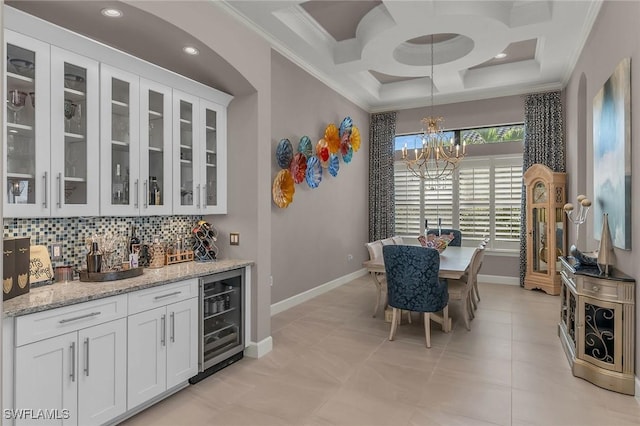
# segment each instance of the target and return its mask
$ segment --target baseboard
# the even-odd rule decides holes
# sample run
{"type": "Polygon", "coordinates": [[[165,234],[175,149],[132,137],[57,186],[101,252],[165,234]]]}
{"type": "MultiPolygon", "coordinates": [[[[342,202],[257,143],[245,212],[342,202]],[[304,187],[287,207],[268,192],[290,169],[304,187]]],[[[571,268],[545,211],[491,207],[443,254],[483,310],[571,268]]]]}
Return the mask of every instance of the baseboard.
{"type": "Polygon", "coordinates": [[[635,376],[635,393],[634,397],[637,403],[640,404],[640,380],[638,376],[635,376]]]}
{"type": "Polygon", "coordinates": [[[519,277],[504,276],[494,275],[490,275],[478,274],[478,282],[481,283],[495,284],[512,285],[519,286],[519,277]]]}
{"type": "Polygon", "coordinates": [[[260,358],[268,353],[272,350],[273,346],[273,341],[271,336],[267,337],[259,342],[249,342],[248,346],[245,347],[244,354],[245,356],[253,358],[260,358]]]}
{"type": "Polygon", "coordinates": [[[329,291],[367,274],[367,270],[364,268],[348,274],[326,283],[296,295],[284,300],[271,305],[271,314],[272,316],[291,308],[297,305],[329,291]]]}

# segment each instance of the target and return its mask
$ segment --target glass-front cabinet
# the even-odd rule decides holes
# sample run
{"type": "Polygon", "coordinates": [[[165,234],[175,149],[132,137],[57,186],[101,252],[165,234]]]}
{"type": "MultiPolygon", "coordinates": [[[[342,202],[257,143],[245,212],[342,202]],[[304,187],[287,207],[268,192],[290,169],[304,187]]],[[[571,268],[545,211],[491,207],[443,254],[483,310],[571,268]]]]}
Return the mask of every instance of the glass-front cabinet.
{"type": "Polygon", "coordinates": [[[50,51],[49,45],[9,30],[4,30],[6,53],[4,91],[6,95],[5,126],[5,149],[3,175],[5,184],[3,213],[5,217],[36,217],[49,216],[51,211],[50,187],[51,183],[50,156],[50,51]]]}
{"type": "Polygon", "coordinates": [[[207,214],[226,213],[227,190],[226,185],[226,144],[218,141],[226,141],[226,128],[220,123],[226,123],[226,110],[217,104],[201,99],[200,104],[200,112],[202,127],[200,133],[201,140],[204,145],[204,161],[201,171],[202,193],[202,204],[203,213],[207,214]]]}
{"type": "Polygon", "coordinates": [[[226,119],[224,108],[216,104],[194,96],[174,90],[173,94],[174,134],[174,164],[173,168],[174,178],[174,214],[205,214],[226,213],[226,144],[219,141],[226,140],[225,129],[221,125],[226,119]]]}
{"type": "Polygon", "coordinates": [[[101,176],[100,209],[102,215],[138,215],[141,200],[140,198],[139,161],[140,144],[139,137],[139,76],[101,64],[101,110],[100,143],[100,172],[101,176]]]}
{"type": "Polygon", "coordinates": [[[171,214],[173,197],[171,181],[172,159],[172,141],[171,137],[172,123],[172,97],[171,88],[141,78],[140,86],[140,178],[142,185],[141,200],[143,200],[140,209],[141,214],[171,214]]]}
{"type": "Polygon", "coordinates": [[[51,182],[52,186],[51,197],[52,216],[94,216],[99,214],[99,203],[97,187],[99,189],[99,113],[99,94],[98,63],[85,57],[51,46],[51,182]]]}
{"type": "Polygon", "coordinates": [[[566,252],[566,219],[563,210],[566,198],[565,192],[566,174],[553,172],[546,166],[539,164],[534,164],[524,173],[523,177],[526,188],[526,212],[527,220],[526,225],[527,239],[526,243],[527,257],[527,263],[525,279],[525,289],[540,289],[549,294],[560,295],[560,265],[559,256],[563,256],[566,252]]]}

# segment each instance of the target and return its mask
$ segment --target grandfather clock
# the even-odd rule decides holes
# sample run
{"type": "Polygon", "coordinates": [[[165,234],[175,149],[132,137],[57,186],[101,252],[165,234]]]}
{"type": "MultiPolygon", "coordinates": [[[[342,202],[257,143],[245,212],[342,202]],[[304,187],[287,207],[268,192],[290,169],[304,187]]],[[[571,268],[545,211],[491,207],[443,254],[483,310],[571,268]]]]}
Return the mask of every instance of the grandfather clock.
{"type": "Polygon", "coordinates": [[[566,174],[554,172],[546,166],[541,164],[535,164],[526,170],[523,177],[526,188],[526,237],[527,263],[524,284],[525,289],[539,289],[554,296],[560,294],[561,281],[559,256],[564,256],[567,250],[566,243],[566,216],[563,211],[563,207],[566,201],[566,174]]]}

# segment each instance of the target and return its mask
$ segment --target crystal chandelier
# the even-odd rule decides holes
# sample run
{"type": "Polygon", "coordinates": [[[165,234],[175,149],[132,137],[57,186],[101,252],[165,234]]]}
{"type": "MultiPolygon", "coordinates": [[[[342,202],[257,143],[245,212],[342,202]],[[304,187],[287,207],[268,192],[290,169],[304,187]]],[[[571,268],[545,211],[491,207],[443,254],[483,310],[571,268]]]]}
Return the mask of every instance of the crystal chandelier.
{"type": "Polygon", "coordinates": [[[454,138],[447,140],[444,130],[444,117],[433,115],[433,106],[434,46],[432,33],[430,37],[431,68],[430,79],[430,115],[420,120],[424,124],[421,147],[414,147],[414,156],[410,156],[406,144],[402,150],[402,159],[413,174],[423,180],[437,180],[446,178],[452,174],[466,154],[465,144],[455,143],[454,138]]]}

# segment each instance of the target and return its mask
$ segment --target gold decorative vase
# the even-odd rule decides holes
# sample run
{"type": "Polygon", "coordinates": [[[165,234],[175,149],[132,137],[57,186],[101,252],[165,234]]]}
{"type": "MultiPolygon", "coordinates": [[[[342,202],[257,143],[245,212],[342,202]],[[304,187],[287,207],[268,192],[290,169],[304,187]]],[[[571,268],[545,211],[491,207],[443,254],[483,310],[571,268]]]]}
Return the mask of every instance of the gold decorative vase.
{"type": "Polygon", "coordinates": [[[598,252],[597,263],[600,273],[606,276],[611,275],[613,264],[614,264],[613,247],[608,221],[608,215],[606,212],[603,216],[603,220],[600,244],[598,252]]]}

